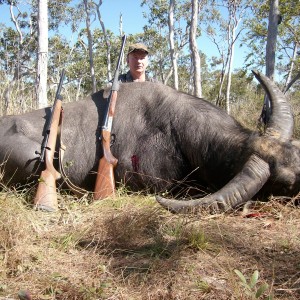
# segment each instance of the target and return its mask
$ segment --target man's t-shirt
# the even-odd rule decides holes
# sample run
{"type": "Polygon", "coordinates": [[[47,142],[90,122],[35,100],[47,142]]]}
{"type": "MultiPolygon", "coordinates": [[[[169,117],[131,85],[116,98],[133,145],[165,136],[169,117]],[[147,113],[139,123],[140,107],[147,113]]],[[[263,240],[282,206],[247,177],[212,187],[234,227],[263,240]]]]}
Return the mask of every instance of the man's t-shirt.
{"type": "MultiPolygon", "coordinates": [[[[120,80],[118,81],[125,82],[134,82],[134,81],[131,75],[130,71],[127,71],[129,72],[119,75],[118,79],[120,80]]],[[[146,74],[146,81],[155,82],[159,82],[155,79],[153,78],[149,78],[146,74]]]]}

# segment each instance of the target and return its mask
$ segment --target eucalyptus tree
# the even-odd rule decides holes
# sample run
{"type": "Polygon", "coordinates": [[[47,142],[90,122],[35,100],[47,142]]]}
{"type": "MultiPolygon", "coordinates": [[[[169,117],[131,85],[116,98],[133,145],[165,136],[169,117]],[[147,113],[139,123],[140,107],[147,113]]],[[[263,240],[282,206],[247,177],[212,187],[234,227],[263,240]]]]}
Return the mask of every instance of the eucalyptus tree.
{"type": "MultiPolygon", "coordinates": [[[[281,17],[279,11],[279,0],[269,0],[270,8],[269,6],[268,28],[267,32],[266,51],[265,57],[266,65],[266,76],[274,80],[275,66],[275,57],[277,40],[278,32],[278,26],[280,22],[281,17]]],[[[263,109],[260,119],[266,124],[268,123],[271,115],[271,103],[267,94],[265,96],[263,109]]]]}
{"type": "MultiPolygon", "coordinates": [[[[89,53],[88,57],[92,87],[92,91],[96,93],[97,86],[96,75],[97,71],[95,69],[95,62],[96,56],[94,52],[95,45],[95,41],[94,34],[92,28],[92,22],[94,22],[97,15],[100,26],[102,30],[102,43],[105,44],[106,49],[105,50],[106,55],[105,64],[107,71],[105,77],[108,82],[112,79],[111,67],[112,45],[110,33],[107,30],[101,15],[101,6],[103,2],[102,0],[97,1],[87,0],[83,0],[83,6],[85,15],[85,23],[86,25],[84,30],[87,34],[87,39],[88,53],[89,53]]],[[[81,10],[82,6],[80,2],[78,6],[81,10]]],[[[101,77],[100,80],[101,82],[103,77],[101,77]]]]}
{"type": "Polygon", "coordinates": [[[162,1],[154,0],[143,0],[141,6],[147,6],[149,12],[144,13],[144,17],[146,17],[149,23],[143,27],[145,36],[144,41],[151,49],[155,49],[155,53],[151,52],[151,63],[148,68],[157,78],[165,84],[167,84],[173,72],[172,63],[168,41],[169,34],[167,29],[168,27],[168,4],[166,0],[162,1]]]}
{"type": "MultiPolygon", "coordinates": [[[[195,94],[194,91],[195,91],[193,73],[194,75],[194,67],[191,63],[191,55],[187,50],[187,52],[179,56],[178,61],[178,70],[180,75],[179,90],[184,91],[190,94],[195,94]]],[[[207,63],[207,56],[202,52],[200,52],[199,55],[200,56],[199,61],[201,61],[201,83],[202,97],[209,98],[209,88],[215,89],[215,82],[211,75],[211,72],[209,71],[209,67],[207,63]],[[213,87],[210,86],[213,85],[213,87]]]]}
{"type": "Polygon", "coordinates": [[[160,81],[165,84],[169,84],[168,83],[172,75],[173,70],[171,66],[172,64],[169,53],[169,46],[168,41],[165,36],[166,35],[161,34],[160,26],[145,25],[143,29],[144,30],[143,34],[136,35],[136,41],[140,41],[146,44],[150,51],[149,60],[150,62],[147,68],[147,72],[160,81]]]}
{"type": "Polygon", "coordinates": [[[93,40],[91,32],[91,16],[92,12],[91,11],[92,5],[91,1],[87,0],[83,0],[85,15],[86,28],[88,41],[89,59],[90,72],[92,83],[92,90],[94,94],[96,91],[96,81],[94,64],[93,51],[93,40]]]}
{"type": "MultiPolygon", "coordinates": [[[[74,4],[72,0],[58,0],[54,1],[48,1],[49,27],[49,31],[51,31],[62,34],[61,30],[61,26],[68,25],[68,27],[71,23],[72,31],[74,31],[76,27],[76,22],[81,19],[80,18],[82,14],[80,10],[77,9],[76,4],[74,7],[74,4]]],[[[34,1],[37,1],[35,0],[30,0],[34,3],[31,5],[35,6],[34,1]]]]}
{"type": "MultiPolygon", "coordinates": [[[[49,8],[48,4],[48,0],[37,0],[37,4],[38,9],[37,14],[37,37],[38,41],[37,58],[36,88],[37,98],[37,103],[39,108],[48,106],[48,101],[47,97],[48,85],[47,87],[48,79],[48,51],[49,29],[53,30],[58,28],[59,24],[63,22],[66,24],[69,20],[68,11],[67,7],[70,0],[62,0],[53,2],[49,8]],[[51,12],[48,16],[48,9],[51,12]]],[[[35,7],[35,0],[32,1],[32,6],[35,7]]]]}
{"type": "MultiPolygon", "coordinates": [[[[102,87],[108,84],[110,80],[107,73],[108,71],[108,67],[107,46],[106,41],[109,40],[110,46],[110,53],[111,67],[110,65],[111,70],[115,70],[117,63],[118,59],[118,55],[120,51],[121,45],[121,39],[119,35],[116,35],[111,31],[107,29],[105,33],[98,28],[94,30],[93,34],[95,38],[94,48],[95,58],[95,69],[97,77],[97,84],[102,87]]],[[[128,45],[131,39],[127,37],[128,45]]],[[[124,70],[120,70],[121,73],[124,70]]]]}
{"type": "Polygon", "coordinates": [[[235,45],[237,40],[243,29],[241,26],[239,26],[243,19],[246,15],[246,12],[252,0],[248,0],[244,1],[242,0],[238,1],[234,1],[228,0],[224,1],[228,11],[228,35],[228,63],[227,74],[226,97],[226,109],[229,114],[230,112],[230,101],[231,79],[233,69],[233,65],[235,49],[235,45]]]}
{"type": "MultiPolygon", "coordinates": [[[[276,11],[273,23],[273,27],[277,27],[278,34],[274,48],[276,47],[276,51],[272,51],[273,59],[275,54],[275,74],[281,75],[280,77],[285,78],[285,88],[288,84],[299,71],[299,57],[298,50],[300,38],[300,2],[297,0],[283,0],[278,2],[278,7],[276,11]]],[[[269,15],[271,4],[274,8],[274,0],[266,1],[260,0],[256,0],[252,8],[253,17],[247,21],[247,25],[248,31],[244,41],[250,49],[247,59],[248,63],[256,68],[261,69],[267,64],[266,59],[266,48],[268,33],[269,15]]]]}
{"type": "Polygon", "coordinates": [[[38,0],[38,44],[37,61],[36,88],[38,108],[42,108],[48,106],[47,93],[47,76],[48,54],[48,0],[38,0]]]}
{"type": "Polygon", "coordinates": [[[281,16],[279,12],[279,0],[270,0],[269,2],[270,6],[269,10],[268,25],[267,37],[266,46],[266,54],[265,58],[266,62],[266,76],[274,80],[275,66],[275,60],[276,46],[278,31],[278,26],[280,23],[281,16]]]}
{"type": "MultiPolygon", "coordinates": [[[[2,36],[0,47],[1,64],[8,66],[6,70],[8,84],[7,85],[4,97],[6,105],[3,110],[8,110],[11,95],[13,92],[13,97],[17,100],[19,108],[15,107],[12,113],[17,113],[29,109],[36,108],[37,104],[36,83],[36,78],[40,78],[37,74],[38,67],[37,64],[39,54],[45,54],[43,48],[40,52],[38,49],[38,2],[37,0],[26,1],[26,5],[19,6],[20,1],[1,1],[2,5],[8,5],[12,22],[3,27],[2,36]]],[[[61,23],[68,24],[71,19],[70,8],[68,4],[71,0],[61,0],[57,1],[50,1],[48,8],[48,28],[47,33],[52,34],[53,31],[57,31],[61,23]]],[[[48,38],[41,45],[42,47],[47,44],[48,38]]],[[[41,97],[45,100],[47,96],[41,97]]],[[[48,92],[48,88],[43,90],[48,92]]],[[[47,77],[47,85],[48,83],[48,75],[47,77]]]]}
{"type": "MultiPolygon", "coordinates": [[[[157,64],[156,68],[156,72],[158,72],[160,80],[166,84],[172,79],[172,85],[176,88],[178,84],[177,65],[178,57],[181,55],[184,48],[188,43],[188,37],[187,24],[184,18],[187,8],[186,1],[182,0],[171,1],[163,0],[143,0],[141,6],[147,6],[149,12],[144,14],[148,20],[148,24],[144,28],[145,35],[149,34],[151,38],[156,37],[159,42],[155,44],[159,47],[152,47],[156,51],[155,55],[152,55],[152,63],[157,64]]],[[[190,6],[190,1],[188,3],[190,6]]]]}
{"type": "Polygon", "coordinates": [[[201,76],[201,62],[197,44],[197,36],[198,16],[200,7],[199,4],[199,0],[193,0],[191,1],[192,7],[191,20],[189,36],[189,41],[192,60],[193,71],[194,95],[198,97],[202,97],[201,76]]]}
{"type": "Polygon", "coordinates": [[[169,0],[168,20],[169,34],[169,40],[170,54],[172,63],[173,71],[174,87],[177,91],[178,89],[178,76],[177,57],[175,48],[174,33],[174,16],[175,4],[175,0],[169,0]]]}
{"type": "Polygon", "coordinates": [[[221,101],[223,90],[224,83],[227,78],[225,97],[227,113],[230,113],[230,100],[231,76],[233,69],[233,64],[235,57],[235,47],[244,29],[243,22],[248,16],[249,12],[249,8],[253,0],[239,0],[235,1],[227,0],[215,0],[208,8],[207,15],[205,18],[207,25],[205,30],[207,35],[215,45],[220,56],[218,60],[221,65],[220,76],[220,82],[219,91],[216,103],[217,105],[221,105],[221,101]]]}
{"type": "Polygon", "coordinates": [[[292,85],[300,78],[300,2],[297,0],[286,0],[284,5],[279,6],[281,16],[281,20],[282,26],[279,26],[279,50],[282,46],[283,51],[280,52],[282,53],[278,58],[278,72],[284,75],[285,80],[284,87],[284,91],[287,92],[292,85]]]}
{"type": "MultiPolygon", "coordinates": [[[[89,48],[86,28],[82,28],[79,32],[76,42],[71,48],[70,57],[71,63],[68,68],[68,74],[73,82],[78,86],[76,90],[81,89],[83,94],[90,93],[93,89],[93,83],[90,75],[89,48]]],[[[117,57],[120,47],[120,39],[118,35],[117,37],[108,29],[105,36],[101,29],[95,27],[90,33],[93,39],[93,64],[95,72],[95,78],[97,78],[96,89],[100,88],[107,84],[109,81],[107,74],[107,50],[105,41],[108,37],[111,47],[111,55],[112,67],[113,69],[117,61],[117,57]]]]}
{"type": "Polygon", "coordinates": [[[109,35],[107,32],[106,27],[102,18],[100,8],[103,2],[102,0],[99,0],[98,3],[94,2],[93,3],[96,9],[97,15],[102,29],[105,42],[106,46],[107,60],[106,66],[107,64],[107,79],[110,81],[112,79],[111,66],[111,44],[109,35]]]}
{"type": "Polygon", "coordinates": [[[65,102],[77,101],[80,96],[82,96],[81,88],[81,84],[83,76],[80,74],[89,74],[88,64],[86,65],[85,72],[81,60],[81,53],[77,53],[76,43],[74,44],[70,43],[66,38],[59,34],[50,37],[49,40],[48,72],[48,96],[49,104],[53,103],[55,96],[58,83],[59,85],[60,76],[62,69],[66,70],[65,80],[63,85],[64,101],[65,102]]]}
{"type": "MultiPolygon", "coordinates": [[[[300,59],[297,54],[297,50],[299,43],[299,32],[300,4],[298,0],[286,0],[282,1],[274,0],[267,1],[257,0],[253,6],[254,18],[251,18],[248,23],[249,28],[249,32],[247,36],[247,42],[249,47],[253,51],[248,55],[249,62],[259,68],[266,66],[265,72],[267,76],[275,80],[275,75],[285,78],[283,86],[284,91],[288,90],[300,76],[296,73],[300,71],[299,66],[300,59]]],[[[264,108],[262,112],[261,119],[264,123],[268,122],[271,110],[270,104],[266,94],[264,104],[264,108]]]]}
{"type": "Polygon", "coordinates": [[[11,99],[13,93],[13,97],[18,99],[18,105],[21,106],[21,111],[25,110],[27,105],[33,106],[33,103],[27,103],[26,99],[26,95],[28,92],[28,84],[35,74],[35,53],[36,49],[35,36],[36,28],[34,20],[30,11],[22,11],[19,6],[17,1],[2,1],[1,5],[5,5],[9,7],[10,18],[13,23],[2,26],[2,36],[0,42],[0,56],[2,69],[5,70],[6,84],[3,94],[3,101],[0,102],[5,104],[1,107],[2,114],[6,114],[10,112],[17,112],[13,107],[16,103],[12,103],[11,99]]]}
{"type": "Polygon", "coordinates": [[[77,86],[77,93],[74,100],[77,100],[82,89],[84,93],[92,90],[91,78],[90,76],[89,55],[89,51],[86,38],[87,34],[85,29],[81,29],[78,34],[77,38],[73,46],[70,59],[71,63],[67,69],[67,75],[72,83],[77,86]]]}

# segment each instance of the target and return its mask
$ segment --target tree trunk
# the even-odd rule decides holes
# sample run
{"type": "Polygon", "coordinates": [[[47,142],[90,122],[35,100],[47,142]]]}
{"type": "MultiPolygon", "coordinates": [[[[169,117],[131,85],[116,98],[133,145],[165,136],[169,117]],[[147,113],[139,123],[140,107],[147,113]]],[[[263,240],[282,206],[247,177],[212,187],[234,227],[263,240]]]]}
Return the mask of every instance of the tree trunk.
{"type": "Polygon", "coordinates": [[[111,81],[112,77],[111,70],[111,46],[109,38],[106,31],[105,25],[102,19],[100,11],[100,6],[101,6],[103,1],[101,0],[98,1],[100,2],[96,5],[97,9],[97,13],[100,24],[104,35],[106,45],[107,57],[107,77],[108,81],[111,81]]]}
{"type": "Polygon", "coordinates": [[[90,9],[89,5],[88,0],[84,0],[84,4],[86,15],[86,25],[88,40],[89,57],[89,61],[90,71],[92,83],[92,90],[94,94],[96,91],[96,81],[94,68],[93,53],[93,48],[92,50],[93,45],[93,41],[91,32],[90,27],[90,9]]]}
{"type": "MultiPolygon", "coordinates": [[[[123,29],[123,19],[122,14],[120,14],[119,19],[119,29],[120,37],[122,38],[124,34],[123,29]]],[[[126,56],[124,52],[121,59],[121,72],[119,73],[124,73],[125,71],[125,62],[126,56]]]]}
{"type": "Polygon", "coordinates": [[[47,75],[48,53],[48,0],[39,0],[38,3],[38,41],[37,76],[37,99],[38,107],[41,108],[48,106],[47,95],[47,75]]]}
{"type": "Polygon", "coordinates": [[[230,48],[229,58],[228,65],[227,78],[226,97],[226,110],[229,115],[230,113],[230,89],[231,91],[232,68],[234,56],[235,38],[236,27],[235,25],[232,29],[231,35],[230,48]]]}
{"type": "Polygon", "coordinates": [[[175,0],[170,0],[169,11],[168,26],[169,24],[169,38],[170,52],[173,70],[174,86],[175,89],[178,90],[178,72],[176,55],[175,51],[174,40],[174,12],[175,0]]]}
{"type": "Polygon", "coordinates": [[[192,18],[190,28],[190,48],[192,57],[193,71],[194,91],[194,95],[198,97],[202,97],[201,78],[201,62],[199,53],[196,40],[197,33],[198,15],[198,0],[192,0],[192,18]]]}
{"type": "MultiPolygon", "coordinates": [[[[268,29],[266,49],[266,76],[273,80],[274,80],[275,64],[275,57],[277,37],[278,33],[279,13],[278,5],[279,0],[270,0],[269,20],[268,29]]],[[[266,94],[265,96],[263,108],[260,119],[264,124],[268,123],[271,113],[271,104],[266,94]]]]}
{"type": "MultiPolygon", "coordinates": [[[[4,106],[2,110],[2,114],[4,115],[8,114],[8,108],[9,110],[11,92],[16,83],[20,78],[21,65],[20,61],[20,57],[22,57],[22,52],[23,36],[19,23],[16,17],[15,17],[13,9],[16,4],[12,1],[10,4],[10,12],[11,18],[15,26],[18,33],[18,45],[17,58],[15,62],[14,60],[13,74],[14,72],[13,77],[11,81],[8,84],[7,89],[6,87],[3,94],[4,96],[4,106]]],[[[6,68],[8,65],[8,51],[6,47],[5,51],[6,59],[6,68]]]]}
{"type": "Polygon", "coordinates": [[[36,80],[37,88],[37,99],[38,107],[41,108],[48,106],[47,95],[47,75],[48,53],[48,0],[39,0],[38,3],[38,49],[37,76],[36,80]]]}
{"type": "Polygon", "coordinates": [[[231,73],[233,61],[234,49],[234,44],[232,44],[231,53],[229,58],[229,62],[227,74],[227,78],[226,95],[226,110],[229,115],[231,110],[230,105],[230,99],[231,81],[232,77],[231,73]]]}
{"type": "Polygon", "coordinates": [[[273,80],[274,79],[275,65],[275,59],[276,45],[278,32],[279,12],[278,4],[279,0],[270,0],[269,22],[268,27],[267,41],[266,48],[266,76],[273,80]]]}
{"type": "Polygon", "coordinates": [[[299,43],[295,42],[293,52],[293,56],[291,60],[290,67],[288,73],[288,75],[286,79],[284,90],[286,92],[288,90],[287,88],[292,79],[292,74],[294,69],[295,63],[297,56],[298,48],[298,44],[299,43]]]}
{"type": "Polygon", "coordinates": [[[75,101],[78,101],[80,94],[81,90],[80,92],[81,85],[83,78],[81,75],[80,77],[77,84],[77,89],[75,101]]]}
{"type": "Polygon", "coordinates": [[[231,84],[233,64],[235,51],[235,44],[238,37],[241,32],[240,30],[237,34],[237,32],[239,24],[240,23],[242,19],[243,13],[246,7],[242,7],[241,3],[237,2],[228,1],[229,22],[228,23],[228,58],[227,75],[226,98],[226,109],[228,114],[230,114],[231,107],[230,106],[230,98],[231,84]]]}

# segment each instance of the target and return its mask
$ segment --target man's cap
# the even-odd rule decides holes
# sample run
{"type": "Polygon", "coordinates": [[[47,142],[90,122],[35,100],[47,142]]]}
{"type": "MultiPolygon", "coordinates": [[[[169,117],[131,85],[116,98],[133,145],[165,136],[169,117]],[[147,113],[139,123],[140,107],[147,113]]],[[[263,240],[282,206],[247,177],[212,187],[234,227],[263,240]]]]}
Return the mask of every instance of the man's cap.
{"type": "Polygon", "coordinates": [[[135,43],[137,44],[133,44],[129,45],[128,52],[129,55],[131,52],[138,51],[142,51],[147,53],[148,54],[149,54],[149,50],[148,50],[147,46],[141,43],[135,43]]]}

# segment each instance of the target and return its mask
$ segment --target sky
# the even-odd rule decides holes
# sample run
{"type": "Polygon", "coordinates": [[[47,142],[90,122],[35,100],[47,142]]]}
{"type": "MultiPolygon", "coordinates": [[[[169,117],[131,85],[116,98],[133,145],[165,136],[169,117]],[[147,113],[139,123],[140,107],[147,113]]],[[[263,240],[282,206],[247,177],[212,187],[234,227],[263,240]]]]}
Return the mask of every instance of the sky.
{"type": "Polygon", "coordinates": [[[123,31],[127,34],[134,34],[142,31],[143,27],[146,23],[146,19],[143,16],[143,11],[145,11],[145,7],[142,8],[140,5],[141,1],[139,0],[103,0],[103,3],[101,7],[101,11],[102,17],[106,27],[115,33],[119,33],[119,17],[122,13],[123,25],[123,31]]]}
{"type": "MultiPolygon", "coordinates": [[[[128,35],[143,32],[143,27],[147,21],[143,16],[143,12],[148,8],[140,6],[141,0],[103,0],[103,4],[100,8],[103,21],[104,21],[105,27],[113,32],[117,35],[119,34],[119,26],[120,14],[122,14],[123,26],[123,32],[128,35]]],[[[200,51],[204,52],[207,56],[209,58],[213,56],[219,56],[216,46],[206,37],[203,36],[198,39],[198,47],[200,51]]],[[[234,68],[242,67],[245,54],[243,49],[236,47],[235,51],[234,68]]],[[[0,21],[7,24],[12,22],[10,20],[9,5],[0,5],[1,20],[0,21]]],[[[77,37],[69,35],[71,31],[66,28],[65,33],[66,37],[71,41],[77,37]]],[[[95,19],[94,26],[100,26],[99,21],[95,19]]],[[[20,5],[20,9],[23,10],[27,7],[20,5]]]]}
{"type": "MultiPolygon", "coordinates": [[[[119,34],[119,17],[122,13],[123,25],[123,31],[127,34],[133,34],[143,32],[143,26],[146,25],[147,21],[143,16],[143,12],[145,12],[147,8],[146,6],[140,7],[141,0],[103,0],[103,3],[101,7],[101,14],[106,27],[116,34],[119,34]],[[111,5],[112,2],[115,5],[111,5]]],[[[204,52],[208,57],[219,56],[216,46],[207,38],[207,37],[203,36],[198,39],[198,46],[199,50],[204,52]]],[[[235,52],[234,68],[242,67],[244,60],[245,55],[244,53],[245,49],[239,49],[236,45],[235,52]]]]}

